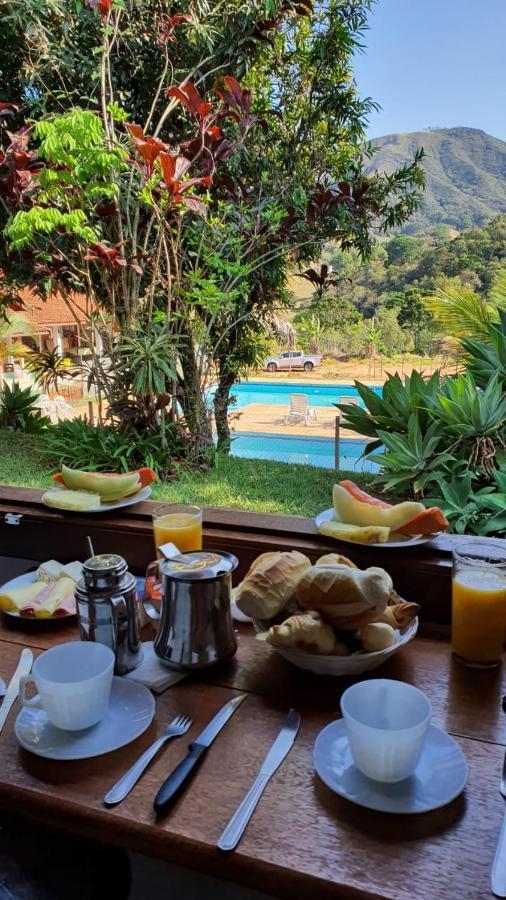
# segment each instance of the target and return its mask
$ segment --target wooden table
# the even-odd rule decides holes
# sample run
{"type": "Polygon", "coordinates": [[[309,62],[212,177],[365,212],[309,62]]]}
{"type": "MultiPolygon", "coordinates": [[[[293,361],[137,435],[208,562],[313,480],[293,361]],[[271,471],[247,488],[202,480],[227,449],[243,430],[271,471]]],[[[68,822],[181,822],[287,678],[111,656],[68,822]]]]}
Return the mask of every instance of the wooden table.
{"type": "MultiPolygon", "coordinates": [[[[124,749],[89,761],[61,763],[43,760],[20,749],[13,734],[14,710],[0,738],[0,804],[33,818],[284,897],[321,897],[372,898],[489,898],[489,875],[504,806],[497,787],[506,743],[506,719],[499,709],[504,686],[501,672],[468,672],[451,661],[447,642],[421,636],[382,668],[381,676],[406,679],[424,689],[433,703],[434,721],[457,738],[470,764],[470,780],[464,795],[442,810],[413,817],[395,817],[363,810],[332,794],[313,773],[312,747],[319,730],[339,715],[339,696],[346,683],[299,672],[254,638],[247,626],[240,627],[240,649],[233,663],[205,677],[183,681],[158,698],[155,721],[143,736],[124,749]],[[162,731],[169,718],[181,712],[195,719],[188,740],[195,736],[221,705],[239,690],[250,695],[214,743],[193,782],[166,820],[156,822],[151,800],[164,776],[185,752],[181,741],[170,743],[122,805],[108,810],[101,798],[116,779],[162,731]],[[271,782],[236,853],[225,856],[214,848],[218,837],[249,784],[291,704],[302,713],[302,727],[295,746],[271,782]]],[[[66,627],[53,638],[49,631],[28,637],[10,629],[0,631],[0,675],[7,680],[14,671],[21,646],[30,645],[36,653],[58,641],[78,636],[66,627]]]]}
{"type": "MultiPolygon", "coordinates": [[[[504,808],[498,787],[506,742],[506,717],[500,708],[505,687],[502,669],[483,672],[463,669],[451,660],[449,644],[428,629],[381,668],[379,675],[416,683],[432,700],[434,722],[456,737],[467,758],[471,772],[465,794],[441,810],[411,817],[386,815],[361,809],[334,795],[315,775],[312,762],[313,743],[319,731],[339,715],[339,696],[349,681],[318,677],[293,668],[266,645],[256,641],[248,626],[241,626],[238,655],[228,664],[204,675],[186,679],[156,699],[156,718],[146,733],[126,748],[89,761],[61,763],[43,760],[20,749],[13,734],[14,709],[0,737],[0,806],[63,828],[287,898],[388,898],[392,900],[444,900],[490,898],[490,872],[504,808]],[[192,783],[166,819],[156,822],[151,803],[161,780],[184,754],[187,739],[170,743],[122,805],[107,810],[102,803],[103,794],[161,732],[170,718],[182,712],[195,720],[187,741],[194,738],[219,707],[241,690],[250,695],[218,737],[192,783]],[[215,846],[220,833],[251,782],[290,705],[301,710],[302,729],[291,752],[270,783],[236,852],[223,856],[215,846]]],[[[58,642],[77,638],[76,627],[25,625],[23,629],[2,617],[0,628],[0,675],[7,680],[12,676],[22,646],[31,646],[36,654],[58,642]]],[[[254,551],[251,526],[234,529],[210,515],[211,525],[234,552],[254,551]]],[[[20,555],[19,542],[8,549],[11,558],[0,558],[0,581],[30,567],[20,555]]],[[[313,556],[323,551],[309,529],[284,540],[286,545],[305,542],[313,556]]],[[[447,563],[448,555],[446,550],[422,567],[434,584],[447,563]]],[[[259,549],[282,539],[268,520],[263,531],[257,523],[259,549]]],[[[44,544],[23,540],[25,558],[46,558],[44,544]]],[[[69,559],[74,550],[67,518],[59,546],[69,559]]],[[[142,540],[142,527],[129,521],[131,547],[133,531],[142,540]]],[[[93,530],[94,539],[113,527],[107,523],[93,530]]],[[[123,523],[116,522],[116,539],[124,537],[123,523]]],[[[81,521],[76,534],[90,525],[81,521]]],[[[420,576],[412,572],[420,590],[420,576]]]]}

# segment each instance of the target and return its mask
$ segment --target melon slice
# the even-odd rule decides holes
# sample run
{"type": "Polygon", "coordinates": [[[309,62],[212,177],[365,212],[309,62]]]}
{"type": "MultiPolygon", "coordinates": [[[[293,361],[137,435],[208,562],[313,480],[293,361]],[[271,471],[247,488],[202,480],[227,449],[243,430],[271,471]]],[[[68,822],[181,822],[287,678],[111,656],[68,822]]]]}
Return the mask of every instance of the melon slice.
{"type": "Polygon", "coordinates": [[[44,505],[53,508],[63,510],[79,512],[84,512],[100,508],[101,502],[100,494],[96,493],[58,489],[51,489],[43,494],[41,501],[44,505]]]}
{"type": "Polygon", "coordinates": [[[353,482],[349,480],[344,480],[339,483],[348,493],[357,500],[375,506],[386,509],[392,507],[392,505],[367,493],[360,488],[353,482]]]}
{"type": "Polygon", "coordinates": [[[432,507],[417,515],[399,529],[404,534],[423,534],[421,535],[431,534],[446,530],[448,526],[448,521],[441,510],[437,507],[432,507]]]}
{"type": "Polygon", "coordinates": [[[333,491],[333,501],[337,520],[346,524],[362,526],[375,525],[387,527],[393,530],[398,530],[425,509],[421,503],[413,502],[403,502],[391,507],[385,508],[362,502],[356,499],[341,485],[335,484],[333,491]]]}
{"type": "Polygon", "coordinates": [[[361,544],[371,544],[384,543],[388,541],[390,534],[390,528],[382,526],[361,526],[351,525],[340,522],[331,521],[322,523],[319,527],[319,532],[332,538],[350,541],[361,544]]]}
{"type": "Polygon", "coordinates": [[[108,475],[103,473],[73,470],[63,465],[62,474],[64,483],[67,488],[74,491],[88,491],[99,494],[102,500],[106,502],[120,499],[136,492],[140,487],[140,478],[137,472],[130,474],[112,474],[108,475]]]}
{"type": "MultiPolygon", "coordinates": [[[[146,487],[157,479],[156,473],[152,468],[144,467],[137,470],[133,470],[127,473],[107,472],[96,473],[106,477],[115,477],[119,474],[129,475],[133,475],[137,474],[139,477],[140,487],[146,487]]],[[[63,485],[65,484],[62,471],[52,476],[53,480],[58,483],[63,485]]]]}

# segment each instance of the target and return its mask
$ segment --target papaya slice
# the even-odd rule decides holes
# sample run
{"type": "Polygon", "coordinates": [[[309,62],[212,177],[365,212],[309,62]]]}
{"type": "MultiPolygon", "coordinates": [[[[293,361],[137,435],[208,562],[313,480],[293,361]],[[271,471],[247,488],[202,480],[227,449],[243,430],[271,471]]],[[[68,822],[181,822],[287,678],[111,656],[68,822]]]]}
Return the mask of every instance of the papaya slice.
{"type": "Polygon", "coordinates": [[[397,530],[404,534],[429,534],[444,531],[448,526],[448,521],[442,512],[438,507],[426,508],[423,512],[416,515],[410,520],[397,530]]]}
{"type": "Polygon", "coordinates": [[[382,508],[391,508],[392,505],[367,493],[360,488],[353,482],[349,480],[344,480],[339,483],[355,499],[361,502],[382,508]]]}

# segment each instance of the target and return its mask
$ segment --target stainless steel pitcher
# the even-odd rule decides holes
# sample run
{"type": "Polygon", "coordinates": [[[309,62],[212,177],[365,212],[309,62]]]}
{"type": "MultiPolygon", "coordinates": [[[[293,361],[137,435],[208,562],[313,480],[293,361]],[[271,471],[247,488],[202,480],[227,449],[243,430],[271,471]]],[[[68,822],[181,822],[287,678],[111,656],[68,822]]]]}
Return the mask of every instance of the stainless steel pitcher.
{"type": "Polygon", "coordinates": [[[151,618],[158,620],[158,629],[154,644],[154,649],[160,660],[172,668],[184,670],[198,670],[214,665],[233,656],[238,648],[231,615],[231,589],[232,573],[239,563],[233,554],[210,551],[197,551],[178,555],[173,559],[160,561],[159,565],[162,584],[162,601],[160,614],[150,603],[145,603],[146,611],[151,618]]]}
{"type": "Polygon", "coordinates": [[[116,656],[115,674],[123,675],[133,670],[142,662],[143,655],[140,633],[136,578],[127,571],[127,563],[121,556],[114,554],[102,554],[91,557],[84,563],[81,578],[75,592],[81,639],[99,642],[104,644],[112,649],[116,656]]]}

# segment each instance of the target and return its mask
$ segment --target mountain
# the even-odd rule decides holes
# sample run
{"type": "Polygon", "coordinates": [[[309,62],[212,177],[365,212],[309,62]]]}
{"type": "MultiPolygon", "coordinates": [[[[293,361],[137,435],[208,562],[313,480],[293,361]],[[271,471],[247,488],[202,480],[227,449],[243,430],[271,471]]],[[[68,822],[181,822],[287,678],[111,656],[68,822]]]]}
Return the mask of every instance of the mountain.
{"type": "Polygon", "coordinates": [[[475,225],[481,225],[501,213],[506,213],[506,143],[480,130],[466,127],[457,127],[383,136],[372,141],[376,152],[369,166],[369,172],[376,170],[389,173],[412,158],[417,149],[424,148],[426,156],[422,162],[426,175],[426,189],[422,207],[402,230],[406,233],[425,231],[437,224],[444,224],[460,230],[475,225]]]}

